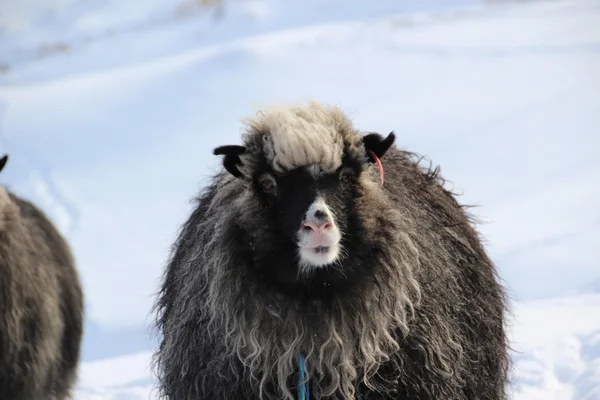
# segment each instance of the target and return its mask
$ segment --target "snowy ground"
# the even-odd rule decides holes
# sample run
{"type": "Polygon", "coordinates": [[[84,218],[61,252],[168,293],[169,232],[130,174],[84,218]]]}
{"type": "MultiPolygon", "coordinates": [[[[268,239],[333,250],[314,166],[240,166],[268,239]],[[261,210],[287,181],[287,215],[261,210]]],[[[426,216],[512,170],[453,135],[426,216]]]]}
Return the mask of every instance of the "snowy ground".
{"type": "Polygon", "coordinates": [[[189,212],[189,200],[219,164],[210,151],[214,146],[239,142],[239,119],[256,111],[262,103],[314,99],[335,103],[347,110],[359,128],[398,133],[400,146],[429,156],[462,195],[461,202],[479,205],[480,229],[514,301],[511,335],[514,352],[514,399],[600,399],[600,157],[600,2],[592,0],[532,1],[514,3],[467,1],[324,1],[244,0],[228,2],[217,22],[190,1],[141,0],[124,2],[116,0],[6,0],[0,7],[0,151],[12,157],[1,176],[2,183],[43,206],[74,246],[87,296],[87,319],[82,370],[76,399],[149,399],[152,388],[148,362],[153,342],[147,329],[149,308],[174,234],[189,212]]]}

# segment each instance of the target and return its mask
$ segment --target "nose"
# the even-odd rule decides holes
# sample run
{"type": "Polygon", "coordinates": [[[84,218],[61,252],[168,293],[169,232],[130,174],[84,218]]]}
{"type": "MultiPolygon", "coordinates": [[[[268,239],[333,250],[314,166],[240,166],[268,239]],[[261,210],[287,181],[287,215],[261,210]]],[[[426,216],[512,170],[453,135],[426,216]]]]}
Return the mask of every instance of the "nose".
{"type": "Polygon", "coordinates": [[[319,222],[308,221],[304,222],[303,227],[304,231],[308,232],[312,232],[321,234],[326,232],[332,228],[332,224],[328,221],[320,222],[319,222]]]}

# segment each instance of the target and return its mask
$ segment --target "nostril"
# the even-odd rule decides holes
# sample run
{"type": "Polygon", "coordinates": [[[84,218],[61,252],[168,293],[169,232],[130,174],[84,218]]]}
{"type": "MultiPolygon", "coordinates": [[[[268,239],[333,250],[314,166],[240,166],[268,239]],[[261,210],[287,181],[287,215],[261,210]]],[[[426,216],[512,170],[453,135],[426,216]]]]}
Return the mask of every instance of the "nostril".
{"type": "Polygon", "coordinates": [[[318,230],[316,225],[311,223],[304,223],[303,227],[303,231],[309,233],[313,231],[317,231],[318,230]]]}
{"type": "Polygon", "coordinates": [[[326,231],[332,229],[332,224],[329,222],[327,222],[321,226],[321,230],[324,231],[326,231]]]}

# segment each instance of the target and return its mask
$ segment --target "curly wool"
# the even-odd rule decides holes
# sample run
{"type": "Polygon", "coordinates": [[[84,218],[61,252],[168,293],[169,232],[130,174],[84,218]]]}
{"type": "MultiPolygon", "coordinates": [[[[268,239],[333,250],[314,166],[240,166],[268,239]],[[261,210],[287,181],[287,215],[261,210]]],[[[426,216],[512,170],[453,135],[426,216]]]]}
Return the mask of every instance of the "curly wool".
{"type": "MultiPolygon", "coordinates": [[[[391,209],[387,219],[385,232],[390,238],[387,257],[381,259],[381,272],[377,279],[378,283],[361,295],[362,301],[356,303],[354,312],[340,300],[324,315],[320,315],[318,324],[310,320],[316,311],[299,308],[297,304],[284,302],[250,287],[244,289],[247,276],[239,271],[238,260],[232,259],[231,252],[223,245],[228,235],[227,228],[218,229],[202,249],[190,254],[191,260],[201,261],[205,268],[203,282],[207,286],[205,308],[201,313],[210,316],[207,332],[223,332],[229,356],[237,356],[248,369],[259,388],[262,398],[277,398],[277,393],[268,390],[269,377],[277,376],[278,391],[289,399],[293,398],[287,383],[287,378],[295,373],[298,354],[306,353],[308,379],[316,380],[313,384],[323,396],[344,399],[354,397],[356,378],[372,388],[370,381],[379,364],[389,359],[392,352],[399,350],[398,339],[389,334],[397,329],[406,331],[408,314],[419,297],[419,287],[412,275],[412,269],[420,264],[418,249],[411,237],[418,227],[412,227],[391,209]],[[395,238],[393,233],[400,228],[412,232],[395,238]]],[[[211,231],[218,223],[225,227],[230,224],[221,222],[237,220],[248,224],[256,212],[243,197],[229,211],[217,206],[221,198],[215,198],[208,209],[215,212],[198,228],[202,231],[211,231]]],[[[374,225],[382,222],[373,220],[374,225]]],[[[452,344],[451,339],[444,344],[452,344]]]]}

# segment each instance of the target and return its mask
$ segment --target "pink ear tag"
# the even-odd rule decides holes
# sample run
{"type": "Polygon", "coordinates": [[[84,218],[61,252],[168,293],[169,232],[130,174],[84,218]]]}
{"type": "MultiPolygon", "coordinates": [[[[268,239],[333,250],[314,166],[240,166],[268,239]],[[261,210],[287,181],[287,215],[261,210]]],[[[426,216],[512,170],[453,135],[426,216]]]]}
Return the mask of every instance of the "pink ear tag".
{"type": "Polygon", "coordinates": [[[384,182],[384,172],[382,164],[378,157],[371,151],[369,150],[370,155],[372,156],[378,167],[380,176],[380,186],[383,186],[384,182]]]}

